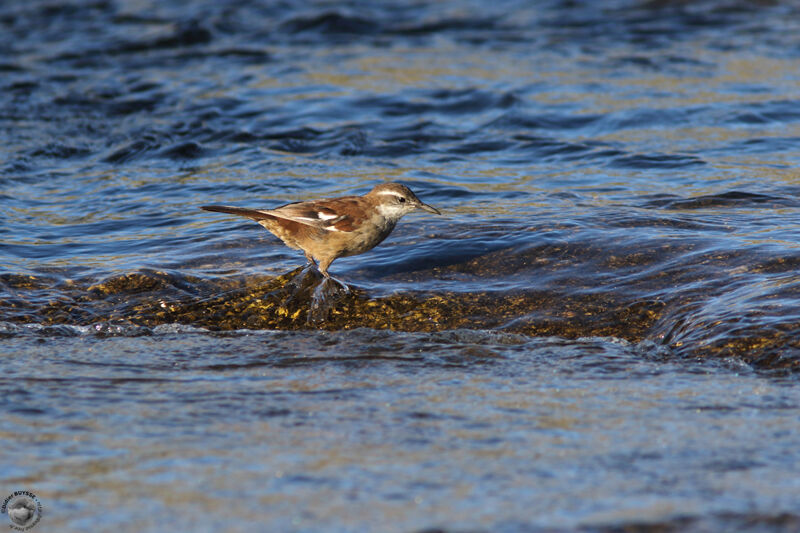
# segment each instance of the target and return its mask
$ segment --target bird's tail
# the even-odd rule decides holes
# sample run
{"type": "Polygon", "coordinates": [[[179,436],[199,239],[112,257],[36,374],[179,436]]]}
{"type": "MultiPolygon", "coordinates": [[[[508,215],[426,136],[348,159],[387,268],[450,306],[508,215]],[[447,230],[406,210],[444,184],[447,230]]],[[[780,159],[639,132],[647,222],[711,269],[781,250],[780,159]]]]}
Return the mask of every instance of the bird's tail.
{"type": "Polygon", "coordinates": [[[226,213],[247,217],[255,220],[274,219],[274,216],[255,209],[243,208],[231,206],[215,205],[211,205],[209,206],[201,206],[201,209],[208,211],[226,213]]]}

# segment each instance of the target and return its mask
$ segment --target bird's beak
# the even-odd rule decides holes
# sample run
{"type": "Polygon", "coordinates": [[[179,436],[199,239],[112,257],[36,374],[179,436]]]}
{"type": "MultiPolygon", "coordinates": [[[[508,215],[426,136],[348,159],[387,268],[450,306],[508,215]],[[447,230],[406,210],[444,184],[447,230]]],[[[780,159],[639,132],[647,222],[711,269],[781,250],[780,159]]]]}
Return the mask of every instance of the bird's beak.
{"type": "Polygon", "coordinates": [[[418,208],[434,214],[441,215],[441,212],[435,208],[427,204],[421,203],[418,206],[418,208]]]}

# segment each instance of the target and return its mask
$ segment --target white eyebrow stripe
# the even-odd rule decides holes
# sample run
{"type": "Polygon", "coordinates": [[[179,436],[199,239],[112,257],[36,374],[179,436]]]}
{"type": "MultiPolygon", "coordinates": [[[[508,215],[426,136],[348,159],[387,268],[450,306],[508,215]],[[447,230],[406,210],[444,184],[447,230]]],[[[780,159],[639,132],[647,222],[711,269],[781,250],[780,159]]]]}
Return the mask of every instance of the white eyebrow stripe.
{"type": "Polygon", "coordinates": [[[391,195],[399,197],[402,197],[402,194],[392,191],[382,191],[376,194],[381,195],[391,195]]]}

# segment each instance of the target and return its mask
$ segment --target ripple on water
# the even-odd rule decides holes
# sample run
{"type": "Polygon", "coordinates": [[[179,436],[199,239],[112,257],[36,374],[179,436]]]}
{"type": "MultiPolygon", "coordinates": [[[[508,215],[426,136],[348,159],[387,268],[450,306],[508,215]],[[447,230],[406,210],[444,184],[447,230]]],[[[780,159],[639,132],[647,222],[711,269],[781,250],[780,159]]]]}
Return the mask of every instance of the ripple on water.
{"type": "MultiPolygon", "coordinates": [[[[404,331],[442,331],[455,328],[494,328],[537,336],[612,336],[636,342],[651,338],[670,347],[677,356],[738,357],[765,369],[798,367],[796,285],[794,271],[796,254],[773,256],[768,246],[746,246],[732,252],[717,242],[728,239],[733,229],[714,220],[676,216],[668,210],[661,214],[654,210],[646,217],[624,214],[574,220],[571,226],[543,228],[497,225],[502,240],[462,238],[412,246],[403,262],[389,261],[398,245],[374,252],[377,269],[361,268],[348,271],[353,292],[335,305],[322,327],[333,330],[366,327],[404,331]],[[635,227],[638,239],[631,244],[626,237],[635,227]]],[[[262,328],[306,329],[310,301],[292,286],[298,271],[279,277],[270,276],[223,278],[186,276],[179,268],[172,271],[142,271],[121,276],[56,285],[59,296],[55,301],[48,280],[33,276],[2,276],[9,293],[3,319],[13,323],[93,325],[109,320],[149,327],[174,323],[223,330],[262,328]]],[[[764,202],[764,196],[724,194],[717,199],[697,198],[698,206],[740,207],[742,201],[764,202]]],[[[651,200],[648,205],[685,209],[693,203],[651,200]]],[[[467,235],[489,230],[477,227],[467,235]]]]}
{"type": "Polygon", "coordinates": [[[748,530],[797,530],[797,371],[800,359],[797,146],[800,17],[795,4],[734,2],[390,2],[353,4],[248,2],[114,3],[76,0],[68,3],[8,2],[0,19],[0,203],[0,474],[2,485],[31,489],[44,500],[46,528],[87,531],[99,524],[135,531],[260,529],[365,531],[380,523],[396,530],[748,530]],[[381,180],[403,181],[446,216],[406,218],[382,245],[362,256],[338,259],[333,272],[354,287],[319,328],[308,325],[310,285],[295,280],[302,258],[251,222],[206,217],[196,206],[217,203],[269,207],[309,198],[365,192],[381,180]]]}
{"type": "MultiPolygon", "coordinates": [[[[200,495],[187,480],[203,480],[204,493],[223,499],[225,490],[215,472],[224,465],[230,481],[245,492],[273,495],[256,510],[231,500],[244,524],[257,519],[265,509],[291,506],[292,495],[301,494],[321,513],[304,519],[308,525],[353,520],[352,498],[370,502],[354,515],[367,523],[418,497],[428,512],[403,519],[412,530],[444,521],[456,527],[467,521],[531,521],[559,528],[626,523],[665,505],[657,514],[665,524],[738,522],[759,519],[751,514],[718,515],[703,510],[709,478],[733,506],[755,501],[790,508],[794,476],[780,474],[798,459],[782,447],[791,434],[775,439],[773,433],[797,417],[795,388],[748,374],[746,367],[708,362],[681,363],[651,347],[608,338],[535,338],[495,331],[457,330],[427,333],[403,333],[363,329],[341,332],[236,331],[217,333],[171,325],[153,328],[144,335],[99,336],[89,330],[30,330],[4,342],[26,346],[26,357],[10,367],[3,385],[6,416],[0,429],[15,435],[6,452],[22,458],[23,446],[38,440],[36,470],[47,476],[46,483],[67,483],[77,475],[88,485],[77,494],[46,495],[52,505],[104,505],[102,494],[119,493],[118,480],[131,477],[149,488],[138,504],[159,515],[169,492],[174,519],[191,526],[193,503],[200,495]],[[772,480],[754,497],[743,482],[755,472],[772,480]],[[456,511],[479,503],[491,513],[483,518],[456,511]],[[678,492],[653,491],[668,481],[678,492]],[[30,336],[46,335],[47,343],[29,343],[30,336]],[[71,457],[69,469],[56,467],[65,455],[71,457]],[[675,517],[672,506],[679,505],[684,512],[675,517]],[[46,421],[48,439],[40,439],[46,421]]],[[[5,475],[37,484],[45,482],[24,459],[5,475]]],[[[61,515],[52,518],[56,524],[71,523],[61,515]]],[[[791,513],[777,521],[792,524],[791,513]]],[[[142,521],[142,515],[134,512],[128,519],[142,521]]]]}

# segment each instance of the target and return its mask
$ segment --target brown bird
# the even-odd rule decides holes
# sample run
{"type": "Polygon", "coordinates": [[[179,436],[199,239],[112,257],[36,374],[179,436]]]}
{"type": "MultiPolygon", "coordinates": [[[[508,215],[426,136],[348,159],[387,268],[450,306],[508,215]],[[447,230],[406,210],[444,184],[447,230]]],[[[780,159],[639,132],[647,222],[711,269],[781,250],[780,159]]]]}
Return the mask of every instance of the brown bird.
{"type": "Polygon", "coordinates": [[[349,196],[292,203],[272,209],[261,210],[219,205],[201,206],[203,210],[239,215],[253,219],[280,239],[290,248],[302,250],[310,263],[317,264],[320,272],[329,279],[328,268],[335,259],[363,253],[375,247],[390,234],[401,217],[417,209],[436,214],[441,214],[436,208],[421,202],[409,188],[403,185],[389,182],[378,185],[364,196],[349,196]]]}

